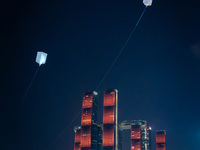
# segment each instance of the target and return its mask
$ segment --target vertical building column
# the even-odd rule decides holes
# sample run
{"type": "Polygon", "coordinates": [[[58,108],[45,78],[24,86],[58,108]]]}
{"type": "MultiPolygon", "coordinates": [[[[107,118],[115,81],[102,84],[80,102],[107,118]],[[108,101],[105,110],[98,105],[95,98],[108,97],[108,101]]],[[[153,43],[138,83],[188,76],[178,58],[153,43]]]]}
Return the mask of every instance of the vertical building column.
{"type": "MultiPolygon", "coordinates": [[[[147,150],[151,150],[151,127],[149,126],[147,126],[147,139],[145,144],[147,145],[147,150]]],[[[146,149],[145,148],[145,150],[146,150],[146,149]]]]}
{"type": "Polygon", "coordinates": [[[131,150],[141,150],[141,126],[139,125],[131,125],[131,150]]]}
{"type": "Polygon", "coordinates": [[[111,89],[113,90],[108,90],[104,91],[104,95],[103,110],[103,139],[102,137],[103,150],[118,150],[118,91],[115,89],[111,89]]]}
{"type": "Polygon", "coordinates": [[[81,127],[76,127],[74,128],[75,136],[74,149],[75,150],[81,150],[81,127]]]}
{"type": "Polygon", "coordinates": [[[156,150],[166,150],[166,141],[165,137],[166,135],[166,131],[162,130],[158,131],[156,131],[156,150]]]}
{"type": "Polygon", "coordinates": [[[96,102],[97,92],[86,92],[88,93],[84,93],[83,98],[82,109],[81,126],[81,150],[92,150],[96,148],[98,143],[96,142],[91,142],[95,139],[92,139],[92,135],[94,130],[93,131],[94,126],[93,124],[97,123],[97,106],[96,102]]]}

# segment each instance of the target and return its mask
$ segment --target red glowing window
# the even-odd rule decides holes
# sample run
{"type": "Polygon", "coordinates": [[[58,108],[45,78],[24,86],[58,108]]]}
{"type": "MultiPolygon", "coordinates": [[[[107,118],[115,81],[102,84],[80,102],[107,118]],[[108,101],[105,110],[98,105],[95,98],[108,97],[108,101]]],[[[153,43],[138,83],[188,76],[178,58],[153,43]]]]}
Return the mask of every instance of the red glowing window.
{"type": "Polygon", "coordinates": [[[113,90],[114,91],[110,92],[105,91],[104,94],[104,106],[115,106],[115,91],[113,90]]]}
{"type": "Polygon", "coordinates": [[[83,98],[82,108],[92,108],[93,98],[93,94],[87,94],[89,95],[84,95],[83,98]]]}
{"type": "Polygon", "coordinates": [[[79,129],[80,130],[76,130],[75,135],[75,143],[79,143],[78,142],[80,143],[81,141],[81,130],[79,129]]]}
{"type": "Polygon", "coordinates": [[[141,142],[138,138],[138,140],[131,140],[131,150],[141,150],[141,142]]]}
{"type": "Polygon", "coordinates": [[[114,124],[105,124],[103,127],[103,146],[114,146],[114,124]]]}
{"type": "Polygon", "coordinates": [[[91,126],[83,126],[81,130],[81,147],[91,147],[91,126]]]}
{"type": "Polygon", "coordinates": [[[92,119],[92,108],[86,108],[88,109],[83,109],[82,112],[81,125],[83,126],[87,125],[91,125],[92,119]]]}
{"type": "Polygon", "coordinates": [[[157,131],[156,134],[156,143],[165,143],[166,142],[165,137],[165,131],[157,131]]]}
{"type": "Polygon", "coordinates": [[[140,139],[141,137],[141,130],[139,125],[132,125],[131,128],[131,139],[140,139]]]}
{"type": "Polygon", "coordinates": [[[109,124],[114,123],[114,116],[115,118],[114,113],[114,106],[110,106],[108,107],[104,107],[103,110],[103,124],[109,124]]]}

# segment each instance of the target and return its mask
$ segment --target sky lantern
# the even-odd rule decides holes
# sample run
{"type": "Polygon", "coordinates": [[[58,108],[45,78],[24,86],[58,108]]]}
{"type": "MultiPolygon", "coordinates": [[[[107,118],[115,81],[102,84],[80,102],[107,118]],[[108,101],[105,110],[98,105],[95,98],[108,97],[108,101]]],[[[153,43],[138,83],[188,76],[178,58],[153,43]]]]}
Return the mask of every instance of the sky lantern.
{"type": "Polygon", "coordinates": [[[46,53],[42,52],[37,52],[36,61],[39,65],[39,66],[46,63],[47,55],[46,53]]]}
{"type": "Polygon", "coordinates": [[[147,6],[151,6],[152,5],[152,1],[154,0],[143,0],[144,5],[147,6]]]}
{"type": "Polygon", "coordinates": [[[17,115],[19,111],[22,106],[22,104],[23,104],[28,93],[28,91],[29,91],[36,76],[38,71],[39,71],[39,69],[41,65],[46,63],[47,55],[47,53],[41,52],[37,52],[36,60],[35,60],[39,65],[30,83],[21,101],[17,109],[16,114],[17,115]]]}

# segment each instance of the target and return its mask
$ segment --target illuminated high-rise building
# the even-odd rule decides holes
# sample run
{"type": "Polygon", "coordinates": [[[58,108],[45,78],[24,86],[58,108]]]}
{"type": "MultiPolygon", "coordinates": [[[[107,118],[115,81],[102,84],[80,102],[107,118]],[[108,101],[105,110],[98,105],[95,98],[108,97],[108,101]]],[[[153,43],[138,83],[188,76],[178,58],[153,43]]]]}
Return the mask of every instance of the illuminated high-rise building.
{"type": "Polygon", "coordinates": [[[144,120],[134,120],[132,121],[124,121],[119,123],[119,126],[121,130],[127,130],[127,129],[131,131],[131,136],[130,134],[131,142],[131,150],[151,150],[150,139],[151,141],[151,127],[148,126],[146,121],[144,120]]]}
{"type": "Polygon", "coordinates": [[[81,150],[97,150],[99,149],[101,145],[101,141],[100,137],[102,128],[101,126],[97,124],[97,97],[98,93],[94,91],[92,92],[88,92],[84,93],[83,98],[82,108],[81,125],[81,140],[80,144],[81,150]]]}
{"type": "Polygon", "coordinates": [[[139,125],[131,125],[131,150],[141,150],[141,126],[139,125]]]}
{"type": "Polygon", "coordinates": [[[116,89],[113,89],[109,90],[105,90],[104,93],[103,110],[103,137],[102,142],[103,150],[118,150],[120,149],[118,141],[119,136],[118,121],[118,92],[116,89]]]}
{"type": "Polygon", "coordinates": [[[75,150],[81,150],[81,127],[80,126],[78,127],[74,127],[75,136],[74,149],[75,150]]]}
{"type": "Polygon", "coordinates": [[[94,123],[93,125],[92,123],[91,130],[91,147],[87,147],[81,148],[81,126],[75,126],[74,129],[75,135],[74,150],[82,150],[80,149],[89,150],[102,150],[102,126],[98,124],[94,123]]]}
{"type": "Polygon", "coordinates": [[[156,150],[166,150],[166,140],[165,135],[166,137],[166,131],[164,130],[158,130],[160,131],[156,131],[156,150]]]}
{"type": "MultiPolygon", "coordinates": [[[[98,93],[94,91],[92,92],[85,92],[83,95],[82,111],[81,120],[81,125],[74,128],[75,135],[74,150],[122,150],[122,134],[123,130],[130,130],[130,150],[151,150],[151,127],[148,126],[147,121],[143,120],[139,120],[123,121],[118,124],[118,92],[116,89],[104,90],[103,109],[103,124],[101,125],[97,123],[97,97],[98,93]]],[[[166,150],[165,137],[165,131],[156,131],[156,150],[166,150]]]]}

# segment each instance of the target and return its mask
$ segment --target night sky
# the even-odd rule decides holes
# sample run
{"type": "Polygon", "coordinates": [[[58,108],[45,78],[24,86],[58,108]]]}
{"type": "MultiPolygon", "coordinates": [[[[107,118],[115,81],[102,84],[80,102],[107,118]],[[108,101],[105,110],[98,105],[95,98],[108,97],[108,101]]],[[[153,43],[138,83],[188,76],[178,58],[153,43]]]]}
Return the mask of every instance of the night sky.
{"type": "MultiPolygon", "coordinates": [[[[0,84],[0,111],[1,116],[0,131],[0,150],[73,150],[74,135],[73,127],[80,124],[80,115],[68,126],[71,121],[81,109],[83,92],[95,90],[99,83],[121,49],[145,7],[141,0],[85,0],[31,1],[20,1],[8,0],[1,3],[0,10],[1,24],[0,36],[1,34],[0,47],[1,52],[0,59],[1,63],[0,84]],[[37,50],[49,53],[46,64],[42,65],[18,114],[16,115],[17,109],[38,66],[35,60],[37,50]]],[[[147,120],[152,129],[152,150],[155,150],[155,131],[165,129],[166,133],[167,150],[200,150],[200,35],[200,14],[198,0],[183,1],[167,0],[154,0],[152,6],[148,7],[138,27],[123,52],[98,90],[99,95],[98,100],[99,105],[98,112],[99,122],[102,123],[102,111],[103,91],[112,88],[119,89],[119,120],[147,120]]],[[[130,150],[129,131],[124,134],[124,143],[123,150],[130,150]]]]}

